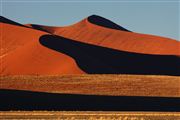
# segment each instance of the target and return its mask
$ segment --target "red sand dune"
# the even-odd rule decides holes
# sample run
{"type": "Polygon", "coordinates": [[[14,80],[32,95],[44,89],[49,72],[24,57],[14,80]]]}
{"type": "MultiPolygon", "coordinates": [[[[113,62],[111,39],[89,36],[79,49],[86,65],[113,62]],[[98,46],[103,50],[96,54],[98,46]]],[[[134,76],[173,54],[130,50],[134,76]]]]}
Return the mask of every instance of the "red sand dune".
{"type": "Polygon", "coordinates": [[[29,27],[25,27],[9,23],[0,23],[2,29],[1,50],[0,58],[1,60],[1,68],[0,75],[20,75],[42,74],[40,75],[47,74],[80,74],[85,72],[78,67],[76,62],[73,58],[62,53],[57,52],[49,49],[43,46],[39,43],[39,39],[42,35],[49,34],[59,35],[73,40],[109,48],[131,52],[148,54],[171,55],[180,55],[179,50],[179,42],[175,40],[167,38],[130,32],[103,27],[92,23],[87,18],[76,24],[70,26],[64,27],[56,27],[42,26],[38,26],[42,31],[36,29],[28,28],[33,26],[29,25],[25,25],[29,27]]]}
{"type": "Polygon", "coordinates": [[[45,30],[53,34],[63,36],[74,40],[92,44],[106,47],[124,51],[140,53],[149,54],[170,55],[180,55],[179,47],[180,43],[180,42],[169,38],[162,37],[151,35],[129,32],[118,30],[108,28],[97,25],[92,23],[87,18],[73,25],[62,27],[38,26],[45,30]]]}
{"type": "Polygon", "coordinates": [[[66,55],[58,53],[43,46],[39,43],[39,37],[47,33],[29,28],[13,25],[11,24],[1,23],[2,31],[2,38],[4,38],[0,41],[2,42],[1,47],[2,52],[1,53],[1,69],[0,74],[3,75],[17,75],[30,74],[28,75],[35,74],[66,74],[70,73],[72,74],[81,73],[85,73],[79,69],[76,64],[74,60],[70,57],[66,55]]]}

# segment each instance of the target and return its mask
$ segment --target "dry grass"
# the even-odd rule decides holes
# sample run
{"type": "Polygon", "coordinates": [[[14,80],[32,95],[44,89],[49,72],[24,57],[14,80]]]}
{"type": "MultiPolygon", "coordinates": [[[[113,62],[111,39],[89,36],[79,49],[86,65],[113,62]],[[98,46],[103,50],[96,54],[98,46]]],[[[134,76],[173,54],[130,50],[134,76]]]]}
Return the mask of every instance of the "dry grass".
{"type": "Polygon", "coordinates": [[[179,120],[180,118],[180,113],[178,112],[102,112],[98,111],[94,112],[88,111],[84,112],[72,111],[67,112],[63,111],[56,112],[52,111],[11,111],[9,112],[0,112],[0,119],[6,120],[13,119],[22,119],[35,120],[39,119],[47,120],[45,119],[52,120],[179,120]]]}
{"type": "Polygon", "coordinates": [[[175,76],[167,76],[145,75],[123,75],[117,74],[119,75],[65,75],[43,76],[34,75],[30,76],[1,76],[0,79],[0,89],[11,89],[20,90],[37,91],[41,92],[58,93],[79,94],[98,95],[103,95],[124,96],[149,96],[170,97],[180,97],[180,81],[179,77],[175,76]]]}

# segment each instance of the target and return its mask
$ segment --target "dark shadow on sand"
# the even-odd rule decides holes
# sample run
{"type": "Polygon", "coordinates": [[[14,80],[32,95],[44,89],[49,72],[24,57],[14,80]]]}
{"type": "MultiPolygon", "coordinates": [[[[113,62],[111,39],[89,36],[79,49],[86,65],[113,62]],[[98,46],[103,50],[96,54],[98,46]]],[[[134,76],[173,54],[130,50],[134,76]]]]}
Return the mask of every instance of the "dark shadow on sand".
{"type": "Polygon", "coordinates": [[[45,32],[50,33],[50,32],[42,28],[41,25],[31,24],[32,28],[36,29],[37,30],[44,31],[45,32]]]}
{"type": "Polygon", "coordinates": [[[87,18],[89,22],[100,26],[112,29],[121,30],[121,31],[132,32],[126,29],[111,21],[107,19],[97,15],[92,15],[87,18]]]}
{"type": "Polygon", "coordinates": [[[6,90],[0,89],[0,96],[1,100],[0,105],[0,109],[1,111],[8,110],[59,110],[72,111],[76,110],[81,111],[180,111],[180,98],[157,97],[146,97],[124,96],[104,96],[88,95],[66,94],[43,93],[39,92],[20,91],[18,90],[6,90]]]}
{"type": "Polygon", "coordinates": [[[65,54],[74,58],[76,62],[81,69],[87,73],[92,74],[135,74],[156,75],[180,75],[179,68],[180,63],[180,59],[178,56],[166,55],[153,55],[141,54],[133,53],[122,51],[117,50],[104,47],[97,46],[71,40],[63,37],[50,35],[43,35],[45,36],[41,36],[40,40],[39,40],[42,45],[57,51],[65,54]]]}
{"type": "Polygon", "coordinates": [[[2,16],[0,16],[0,22],[13,25],[19,26],[32,29],[35,30],[43,31],[49,33],[51,32],[47,32],[49,31],[43,29],[40,25],[32,24],[30,25],[33,27],[29,27],[24,25],[17,22],[15,22],[2,16]]]}
{"type": "Polygon", "coordinates": [[[28,28],[30,28],[26,26],[21,24],[8,19],[2,16],[0,16],[0,22],[8,24],[16,25],[19,26],[28,28]]]}

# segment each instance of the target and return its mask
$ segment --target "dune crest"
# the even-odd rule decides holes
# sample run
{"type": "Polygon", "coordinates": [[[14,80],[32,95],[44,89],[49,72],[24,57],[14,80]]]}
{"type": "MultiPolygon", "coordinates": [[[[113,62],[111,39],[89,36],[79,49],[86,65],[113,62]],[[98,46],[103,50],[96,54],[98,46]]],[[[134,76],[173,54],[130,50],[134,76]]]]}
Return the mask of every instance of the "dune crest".
{"type": "Polygon", "coordinates": [[[98,17],[93,15],[75,24],[69,26],[61,27],[42,26],[38,26],[41,28],[51,33],[56,35],[61,36],[68,38],[73,39],[73,40],[100,46],[111,48],[118,50],[121,50],[129,52],[140,53],[147,54],[168,55],[180,55],[179,48],[180,42],[176,40],[168,38],[152,35],[130,32],[124,28],[108,20],[106,22],[106,19],[99,16],[98,17]],[[105,23],[107,24],[102,24],[105,23]]]}

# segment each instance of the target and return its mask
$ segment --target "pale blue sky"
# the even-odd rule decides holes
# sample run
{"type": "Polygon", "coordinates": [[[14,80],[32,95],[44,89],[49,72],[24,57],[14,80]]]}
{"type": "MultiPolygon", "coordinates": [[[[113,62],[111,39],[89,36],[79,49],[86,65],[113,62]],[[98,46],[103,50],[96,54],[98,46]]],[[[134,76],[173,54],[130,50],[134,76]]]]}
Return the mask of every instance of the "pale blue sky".
{"type": "Polygon", "coordinates": [[[93,2],[92,0],[33,0],[3,0],[1,3],[1,15],[8,18],[13,20],[24,24],[27,23],[42,24],[46,25],[61,26],[70,25],[83,19],[88,16],[94,14],[99,15],[108,19],[130,30],[135,32],[151,34],[172,38],[178,40],[180,39],[179,36],[180,32],[179,31],[180,23],[179,25],[180,17],[180,1],[178,0],[97,0],[93,2]]]}

